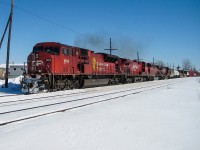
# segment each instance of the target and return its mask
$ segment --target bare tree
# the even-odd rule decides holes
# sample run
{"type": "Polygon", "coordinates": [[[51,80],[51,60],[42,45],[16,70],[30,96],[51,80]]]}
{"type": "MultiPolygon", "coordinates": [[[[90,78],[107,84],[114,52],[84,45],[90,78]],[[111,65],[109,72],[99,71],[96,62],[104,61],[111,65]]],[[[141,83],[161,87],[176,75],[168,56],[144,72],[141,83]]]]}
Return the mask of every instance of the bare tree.
{"type": "Polygon", "coordinates": [[[184,59],[182,62],[182,66],[183,70],[190,70],[192,68],[192,64],[190,60],[188,59],[184,59]]]}

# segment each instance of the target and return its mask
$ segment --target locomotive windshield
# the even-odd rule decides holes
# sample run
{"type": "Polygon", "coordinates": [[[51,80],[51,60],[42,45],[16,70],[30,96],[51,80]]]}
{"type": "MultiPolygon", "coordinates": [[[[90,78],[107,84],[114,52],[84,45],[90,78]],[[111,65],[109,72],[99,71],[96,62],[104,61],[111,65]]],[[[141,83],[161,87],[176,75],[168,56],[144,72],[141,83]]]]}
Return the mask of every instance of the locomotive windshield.
{"type": "Polygon", "coordinates": [[[43,51],[43,46],[37,46],[33,48],[33,52],[39,52],[43,51]]]}
{"type": "Polygon", "coordinates": [[[50,47],[45,47],[45,52],[55,55],[59,55],[59,49],[60,48],[56,47],[48,46],[50,47]]]}

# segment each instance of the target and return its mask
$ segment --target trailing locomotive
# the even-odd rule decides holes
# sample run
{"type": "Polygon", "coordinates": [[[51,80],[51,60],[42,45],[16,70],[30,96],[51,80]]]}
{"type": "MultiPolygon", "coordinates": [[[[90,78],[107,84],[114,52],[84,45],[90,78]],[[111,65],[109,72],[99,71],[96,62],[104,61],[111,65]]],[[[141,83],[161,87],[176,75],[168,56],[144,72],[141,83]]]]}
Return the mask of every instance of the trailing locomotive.
{"type": "Polygon", "coordinates": [[[63,90],[95,86],[110,85],[115,85],[119,84],[132,83],[138,81],[147,81],[157,79],[171,78],[170,77],[171,70],[167,67],[161,67],[153,65],[152,64],[139,61],[134,61],[129,59],[121,58],[115,55],[111,55],[104,53],[96,53],[92,50],[75,47],[53,42],[45,42],[43,43],[39,43],[34,46],[32,51],[28,57],[27,61],[28,69],[23,80],[22,85],[22,91],[25,93],[37,93],[41,91],[52,91],[63,90]]]}

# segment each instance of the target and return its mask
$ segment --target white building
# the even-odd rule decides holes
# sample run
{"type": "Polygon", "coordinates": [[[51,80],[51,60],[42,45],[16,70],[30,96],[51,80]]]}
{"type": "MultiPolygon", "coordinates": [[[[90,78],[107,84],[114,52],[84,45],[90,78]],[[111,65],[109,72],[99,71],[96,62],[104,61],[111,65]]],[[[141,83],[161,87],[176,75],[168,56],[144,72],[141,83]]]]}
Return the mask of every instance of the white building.
{"type": "Polygon", "coordinates": [[[23,74],[25,68],[26,71],[27,69],[27,65],[21,64],[13,64],[15,65],[11,64],[13,65],[10,64],[9,73],[9,78],[14,78],[19,76],[23,74]]]}
{"type": "MultiPolygon", "coordinates": [[[[14,78],[23,74],[25,68],[26,72],[27,70],[27,65],[25,64],[26,65],[22,64],[10,64],[9,67],[9,78],[14,78]]],[[[6,66],[7,65],[4,64],[0,65],[0,78],[5,78],[6,66]]]]}

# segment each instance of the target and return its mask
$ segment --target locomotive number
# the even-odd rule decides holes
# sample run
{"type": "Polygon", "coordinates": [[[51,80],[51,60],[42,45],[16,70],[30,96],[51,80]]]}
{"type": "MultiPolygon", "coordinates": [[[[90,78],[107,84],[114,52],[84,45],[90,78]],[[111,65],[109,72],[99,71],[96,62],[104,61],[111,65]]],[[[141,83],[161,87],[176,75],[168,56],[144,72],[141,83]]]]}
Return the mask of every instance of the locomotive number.
{"type": "Polygon", "coordinates": [[[135,72],[138,68],[138,66],[137,65],[133,65],[132,68],[135,72]]]}
{"type": "Polygon", "coordinates": [[[68,64],[69,63],[69,59],[64,59],[64,64],[68,64]]]}

